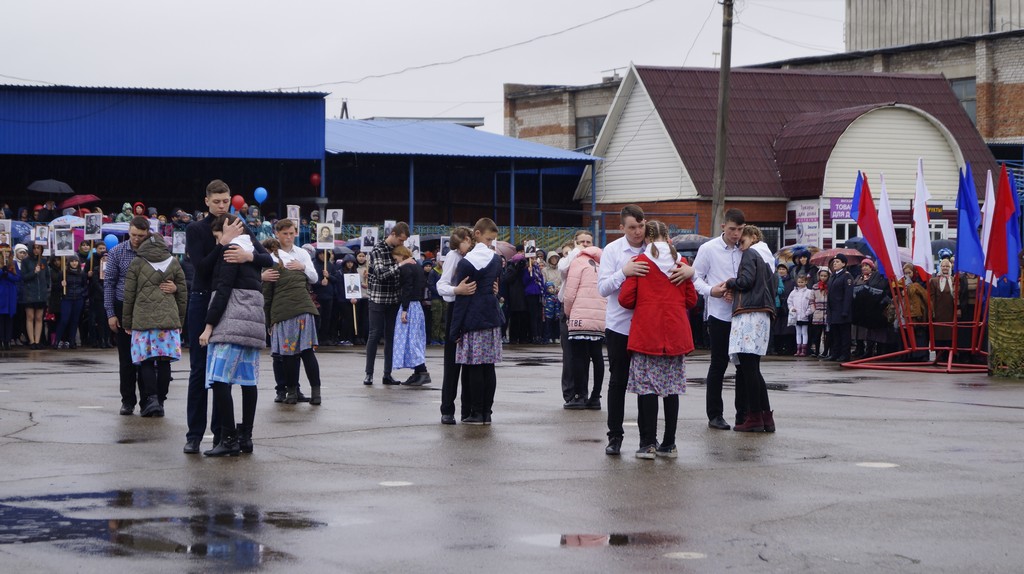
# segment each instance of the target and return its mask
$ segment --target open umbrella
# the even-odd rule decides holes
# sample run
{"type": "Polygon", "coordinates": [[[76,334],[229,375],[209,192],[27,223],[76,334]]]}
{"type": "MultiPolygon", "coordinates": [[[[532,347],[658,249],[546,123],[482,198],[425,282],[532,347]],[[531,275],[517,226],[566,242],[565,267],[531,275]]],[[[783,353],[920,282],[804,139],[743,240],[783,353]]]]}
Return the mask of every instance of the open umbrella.
{"type": "Polygon", "coordinates": [[[778,250],[775,254],[776,260],[781,263],[788,263],[793,261],[793,254],[801,250],[809,252],[812,256],[820,250],[817,246],[809,246],[801,244],[797,244],[784,247],[778,250]]]}
{"type": "Polygon", "coordinates": [[[65,200],[59,204],[59,209],[65,209],[97,202],[101,201],[100,198],[92,194],[77,194],[65,200]]]}
{"type": "Polygon", "coordinates": [[[19,242],[23,242],[31,237],[32,229],[32,225],[28,223],[16,220],[11,221],[11,232],[12,240],[19,242]]]}
{"type": "Polygon", "coordinates": [[[47,179],[45,180],[38,180],[31,183],[27,188],[28,190],[42,193],[55,194],[74,194],[73,190],[67,183],[52,179],[47,179]]]}
{"type": "Polygon", "coordinates": [[[848,265],[858,265],[866,256],[856,249],[844,248],[834,248],[832,249],[824,250],[814,254],[810,260],[810,264],[818,266],[827,266],[832,259],[838,254],[842,254],[846,256],[848,265]]]}
{"type": "Polygon", "coordinates": [[[494,243],[495,251],[507,259],[509,259],[516,254],[516,248],[511,243],[504,241],[495,241],[494,243]]]}
{"type": "Polygon", "coordinates": [[[73,227],[84,226],[85,222],[84,218],[79,217],[72,215],[64,215],[53,220],[48,224],[51,226],[62,226],[73,227]]]}

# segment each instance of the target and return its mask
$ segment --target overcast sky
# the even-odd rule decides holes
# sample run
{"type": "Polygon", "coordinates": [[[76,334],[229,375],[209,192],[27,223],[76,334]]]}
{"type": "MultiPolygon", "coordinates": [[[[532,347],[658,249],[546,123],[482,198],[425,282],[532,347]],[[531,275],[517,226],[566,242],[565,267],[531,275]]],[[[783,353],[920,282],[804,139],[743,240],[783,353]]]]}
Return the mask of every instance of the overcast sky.
{"type": "MultiPolygon", "coordinates": [[[[328,92],[327,116],[338,116],[342,99],[347,97],[350,117],[393,116],[485,117],[487,131],[502,132],[502,83],[585,85],[630,64],[711,67],[721,46],[722,9],[716,0],[368,0],[177,0],[173,2],[106,0],[29,0],[4,3],[4,31],[0,36],[0,83],[236,90],[301,89],[328,92]]],[[[736,66],[843,51],[844,0],[738,0],[732,62],[736,66]]]]}

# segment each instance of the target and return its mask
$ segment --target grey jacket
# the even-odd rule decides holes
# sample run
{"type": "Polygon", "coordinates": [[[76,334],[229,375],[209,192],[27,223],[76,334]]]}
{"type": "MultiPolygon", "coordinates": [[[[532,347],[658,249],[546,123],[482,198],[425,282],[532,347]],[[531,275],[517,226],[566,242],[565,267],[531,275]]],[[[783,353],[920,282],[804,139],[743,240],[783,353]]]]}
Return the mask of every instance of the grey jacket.
{"type": "Polygon", "coordinates": [[[264,304],[262,291],[257,290],[236,288],[231,290],[228,302],[222,315],[214,327],[210,339],[210,343],[227,343],[247,347],[262,348],[266,346],[266,329],[263,308],[264,304]]]}

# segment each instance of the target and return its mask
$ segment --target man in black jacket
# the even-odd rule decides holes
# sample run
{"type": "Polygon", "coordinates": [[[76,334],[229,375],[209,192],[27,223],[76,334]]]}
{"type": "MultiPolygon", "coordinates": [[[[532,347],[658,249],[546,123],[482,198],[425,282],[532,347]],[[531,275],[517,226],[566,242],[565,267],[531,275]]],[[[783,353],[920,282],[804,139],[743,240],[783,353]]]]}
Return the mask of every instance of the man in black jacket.
{"type": "Polygon", "coordinates": [[[830,262],[833,272],[828,287],[828,322],[832,337],[831,356],[826,360],[844,362],[850,361],[852,311],[853,301],[853,285],[854,279],[846,269],[847,260],[846,256],[840,253],[835,256],[830,262]]]}
{"type": "MultiPolygon", "coordinates": [[[[188,427],[183,453],[198,454],[207,422],[207,408],[206,369],[207,349],[199,344],[199,338],[205,327],[207,313],[211,297],[213,273],[216,262],[221,258],[230,263],[251,263],[261,269],[273,267],[273,260],[260,243],[254,240],[255,253],[248,253],[234,246],[227,248],[228,243],[246,231],[240,219],[226,225],[219,241],[214,237],[211,226],[214,219],[229,211],[231,199],[230,188],[222,180],[213,180],[207,185],[205,202],[209,212],[206,218],[190,223],[186,229],[186,253],[196,269],[190,289],[187,315],[190,367],[186,414],[188,427]]],[[[215,410],[211,414],[210,427],[213,432],[215,446],[219,441],[221,428],[215,410]]]]}

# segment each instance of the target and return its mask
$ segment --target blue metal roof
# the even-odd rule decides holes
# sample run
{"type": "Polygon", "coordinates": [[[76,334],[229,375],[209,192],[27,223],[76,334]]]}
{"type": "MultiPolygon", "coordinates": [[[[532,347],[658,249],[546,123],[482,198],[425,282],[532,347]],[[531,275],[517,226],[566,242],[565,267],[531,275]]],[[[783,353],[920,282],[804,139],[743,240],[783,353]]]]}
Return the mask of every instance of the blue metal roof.
{"type": "Polygon", "coordinates": [[[349,153],[353,154],[462,157],[508,159],[525,159],[570,162],[592,162],[601,158],[477,130],[454,124],[425,121],[345,120],[326,120],[326,152],[336,154],[349,153]]]}
{"type": "Polygon", "coordinates": [[[325,94],[118,88],[95,88],[60,86],[0,86],[0,154],[144,157],[289,159],[323,159],[325,94]]]}

